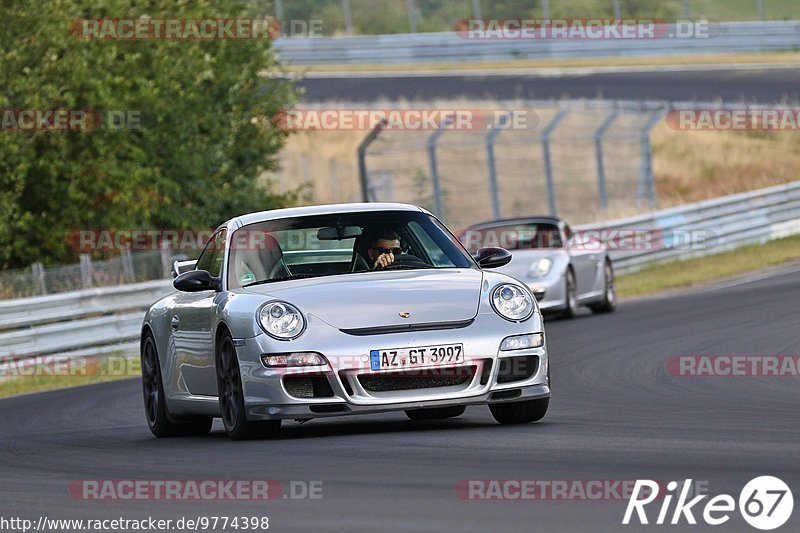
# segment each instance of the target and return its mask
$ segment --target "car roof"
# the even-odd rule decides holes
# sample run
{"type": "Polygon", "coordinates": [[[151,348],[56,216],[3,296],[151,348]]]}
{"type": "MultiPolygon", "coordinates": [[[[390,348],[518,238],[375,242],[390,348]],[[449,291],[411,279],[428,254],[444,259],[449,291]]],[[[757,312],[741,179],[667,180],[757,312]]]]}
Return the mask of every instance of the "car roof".
{"type": "Polygon", "coordinates": [[[407,211],[428,212],[424,209],[410,204],[369,202],[371,203],[349,203],[307,206],[278,209],[246,214],[231,219],[228,223],[233,223],[234,227],[238,227],[260,222],[278,219],[330,214],[364,212],[387,211],[407,211]]]}
{"type": "Polygon", "coordinates": [[[492,227],[501,226],[524,223],[547,223],[560,226],[564,224],[563,220],[557,217],[545,215],[539,216],[532,216],[508,218],[484,222],[467,227],[464,231],[469,230],[483,229],[492,227]]]}

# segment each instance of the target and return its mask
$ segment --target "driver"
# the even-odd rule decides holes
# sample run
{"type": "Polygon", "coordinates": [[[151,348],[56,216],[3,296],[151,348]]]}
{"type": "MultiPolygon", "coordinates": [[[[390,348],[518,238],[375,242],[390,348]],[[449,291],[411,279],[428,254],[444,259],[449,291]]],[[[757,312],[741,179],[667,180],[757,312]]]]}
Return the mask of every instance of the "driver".
{"type": "Polygon", "coordinates": [[[370,247],[367,252],[372,265],[372,270],[378,270],[386,267],[394,262],[396,256],[403,253],[399,236],[395,231],[386,229],[376,233],[370,240],[370,247]]]}

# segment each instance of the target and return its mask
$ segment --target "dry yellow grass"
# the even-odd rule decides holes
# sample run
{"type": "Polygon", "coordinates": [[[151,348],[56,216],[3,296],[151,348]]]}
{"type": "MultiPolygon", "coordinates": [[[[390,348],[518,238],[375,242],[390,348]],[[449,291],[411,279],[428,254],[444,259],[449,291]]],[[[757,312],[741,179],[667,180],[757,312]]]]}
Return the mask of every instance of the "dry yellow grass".
{"type": "Polygon", "coordinates": [[[688,65],[716,65],[739,64],[767,65],[800,64],[800,53],[792,51],[786,52],[728,54],[693,56],[594,57],[544,60],[521,59],[517,60],[495,61],[457,62],[427,64],[423,63],[409,64],[374,64],[344,65],[317,65],[310,67],[289,66],[288,70],[292,72],[343,72],[382,71],[386,72],[411,70],[418,71],[447,71],[467,69],[484,70],[497,70],[539,68],[621,67],[688,65]]]}
{"type": "Polygon", "coordinates": [[[659,200],[665,205],[676,205],[755,189],[797,180],[800,175],[800,140],[795,132],[756,133],[713,131],[675,131],[662,124],[653,131],[654,165],[659,200]]]}
{"type": "MultiPolygon", "coordinates": [[[[690,132],[671,129],[663,121],[652,131],[653,161],[659,207],[667,207],[794,181],[800,173],[800,138],[793,132],[770,133],[708,131],[690,132]]],[[[367,131],[304,131],[290,137],[281,155],[283,168],[277,181],[281,189],[291,189],[303,184],[309,185],[303,203],[327,203],[360,200],[356,150],[367,131]]],[[[609,188],[615,183],[621,199],[612,203],[608,212],[603,213],[580,196],[564,195],[559,208],[574,224],[635,214],[640,209],[629,199],[634,192],[638,170],[638,144],[630,140],[615,141],[611,138],[606,145],[609,188]]],[[[552,148],[557,180],[570,180],[575,190],[596,188],[594,149],[590,136],[603,116],[577,112],[571,114],[556,131],[552,148]]],[[[538,109],[539,127],[528,132],[503,132],[495,151],[501,188],[523,190],[543,199],[542,166],[537,134],[553,114],[553,109],[538,109]]],[[[488,193],[483,190],[487,177],[484,132],[461,133],[453,132],[444,137],[452,141],[463,138],[463,148],[441,149],[440,161],[445,183],[452,190],[473,192],[470,207],[472,217],[488,218],[488,193]]],[[[394,192],[394,200],[417,202],[411,190],[417,171],[427,180],[428,164],[423,142],[431,132],[386,132],[381,136],[384,149],[390,141],[398,146],[405,142],[419,147],[405,157],[400,152],[392,159],[374,160],[371,167],[391,168],[400,183],[394,192]]],[[[502,198],[503,212],[509,216],[547,208],[539,203],[532,205],[527,196],[513,195],[502,198]]],[[[441,109],[498,109],[499,103],[459,101],[430,102],[429,107],[441,109]]],[[[632,117],[618,119],[610,134],[631,134],[637,123],[632,117]]],[[[504,103],[502,107],[519,109],[520,103],[504,103]]],[[[384,109],[407,104],[376,104],[384,109]]],[[[448,219],[449,223],[458,226],[464,221],[448,219]]],[[[465,197],[458,197],[458,204],[464,206],[465,197]]]]}

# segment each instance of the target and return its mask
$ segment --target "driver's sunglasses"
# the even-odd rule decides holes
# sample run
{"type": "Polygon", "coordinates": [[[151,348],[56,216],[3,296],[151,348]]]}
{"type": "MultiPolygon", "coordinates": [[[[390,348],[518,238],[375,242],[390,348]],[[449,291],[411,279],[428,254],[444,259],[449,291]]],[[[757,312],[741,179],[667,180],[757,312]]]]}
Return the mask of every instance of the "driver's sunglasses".
{"type": "Polygon", "coordinates": [[[403,253],[403,249],[399,247],[389,248],[377,247],[373,247],[373,249],[376,253],[383,254],[387,254],[391,253],[394,255],[399,255],[403,253]]]}

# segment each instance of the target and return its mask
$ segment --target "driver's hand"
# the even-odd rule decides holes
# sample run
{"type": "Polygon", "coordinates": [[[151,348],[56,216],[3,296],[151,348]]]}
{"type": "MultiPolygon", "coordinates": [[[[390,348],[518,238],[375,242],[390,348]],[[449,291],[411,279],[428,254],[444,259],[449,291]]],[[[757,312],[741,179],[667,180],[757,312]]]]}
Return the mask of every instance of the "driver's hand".
{"type": "Polygon", "coordinates": [[[381,269],[386,267],[391,264],[395,261],[394,254],[390,253],[383,253],[376,259],[373,266],[373,270],[381,269]]]}

